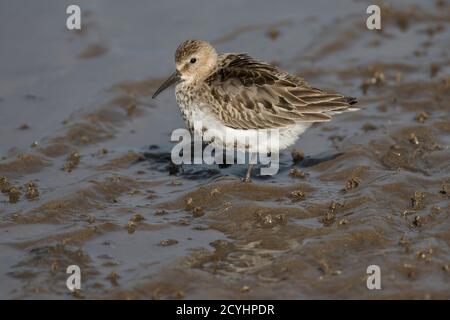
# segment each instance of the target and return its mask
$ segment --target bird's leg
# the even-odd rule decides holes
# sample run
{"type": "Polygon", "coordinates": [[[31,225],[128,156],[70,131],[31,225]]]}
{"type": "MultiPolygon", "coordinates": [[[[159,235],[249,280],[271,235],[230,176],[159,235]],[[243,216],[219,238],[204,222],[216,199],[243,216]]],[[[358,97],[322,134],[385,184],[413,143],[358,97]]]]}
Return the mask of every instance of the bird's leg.
{"type": "Polygon", "coordinates": [[[253,166],[253,164],[249,164],[247,172],[245,178],[243,178],[243,182],[251,182],[251,174],[253,166]]]}
{"type": "Polygon", "coordinates": [[[245,178],[244,177],[243,182],[251,182],[251,175],[254,164],[256,154],[252,153],[251,153],[249,157],[250,162],[248,168],[245,178]]]}

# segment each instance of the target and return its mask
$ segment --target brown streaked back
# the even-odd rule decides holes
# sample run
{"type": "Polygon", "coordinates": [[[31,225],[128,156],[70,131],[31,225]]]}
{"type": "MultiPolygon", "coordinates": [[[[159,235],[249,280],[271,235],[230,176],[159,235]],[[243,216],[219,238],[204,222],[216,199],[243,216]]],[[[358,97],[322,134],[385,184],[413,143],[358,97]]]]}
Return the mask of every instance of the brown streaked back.
{"type": "Polygon", "coordinates": [[[305,80],[280,70],[276,67],[256,60],[246,54],[221,54],[219,58],[219,65],[216,71],[205,80],[205,84],[208,88],[214,101],[211,107],[216,116],[229,127],[240,129],[256,129],[285,127],[300,122],[321,122],[331,120],[331,114],[356,110],[349,107],[355,101],[337,93],[328,93],[322,90],[310,87],[305,80]]]}

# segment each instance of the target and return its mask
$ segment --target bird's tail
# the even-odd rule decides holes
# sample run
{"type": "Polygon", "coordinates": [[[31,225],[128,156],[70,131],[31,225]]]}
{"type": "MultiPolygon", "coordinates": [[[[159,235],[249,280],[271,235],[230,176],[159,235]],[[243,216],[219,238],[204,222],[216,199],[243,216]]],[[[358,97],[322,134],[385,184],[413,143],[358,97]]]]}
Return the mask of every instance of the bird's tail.
{"type": "Polygon", "coordinates": [[[353,105],[358,103],[357,98],[353,97],[352,97],[346,96],[348,97],[344,97],[344,101],[348,103],[349,105],[353,105]]]}
{"type": "Polygon", "coordinates": [[[348,97],[343,97],[338,100],[339,101],[347,103],[349,105],[347,108],[343,108],[339,110],[334,110],[330,113],[333,114],[338,114],[346,112],[357,111],[361,109],[355,106],[354,105],[358,103],[357,99],[358,98],[346,96],[348,97]]]}

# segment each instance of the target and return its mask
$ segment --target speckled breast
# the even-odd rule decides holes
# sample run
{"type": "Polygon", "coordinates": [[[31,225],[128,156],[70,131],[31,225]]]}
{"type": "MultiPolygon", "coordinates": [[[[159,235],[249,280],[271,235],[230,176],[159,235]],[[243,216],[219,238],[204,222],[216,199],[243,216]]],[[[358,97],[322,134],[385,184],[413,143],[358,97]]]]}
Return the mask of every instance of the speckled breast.
{"type": "Polygon", "coordinates": [[[182,116],[188,128],[192,133],[193,130],[193,126],[192,115],[194,107],[194,98],[192,93],[188,90],[177,87],[176,92],[176,99],[177,103],[179,106],[182,116]]]}

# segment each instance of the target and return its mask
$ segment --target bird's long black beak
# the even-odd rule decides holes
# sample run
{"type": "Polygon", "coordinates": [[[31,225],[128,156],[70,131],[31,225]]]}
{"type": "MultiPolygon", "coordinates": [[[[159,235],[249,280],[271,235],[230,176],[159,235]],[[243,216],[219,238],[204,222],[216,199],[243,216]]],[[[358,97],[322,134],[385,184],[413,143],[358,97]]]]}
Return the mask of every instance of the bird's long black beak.
{"type": "Polygon", "coordinates": [[[163,91],[172,85],[180,81],[181,80],[180,73],[177,71],[175,71],[160,87],[156,90],[152,97],[152,99],[153,99],[163,91]]]}

